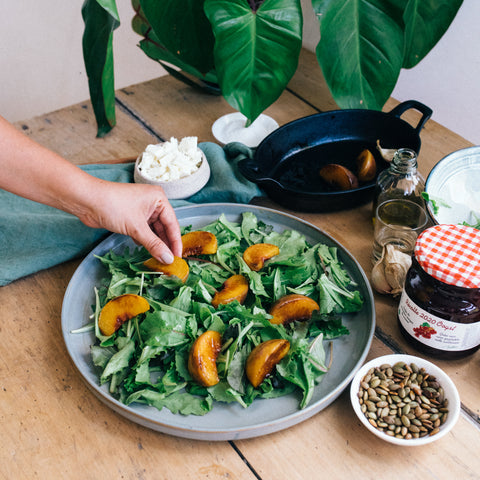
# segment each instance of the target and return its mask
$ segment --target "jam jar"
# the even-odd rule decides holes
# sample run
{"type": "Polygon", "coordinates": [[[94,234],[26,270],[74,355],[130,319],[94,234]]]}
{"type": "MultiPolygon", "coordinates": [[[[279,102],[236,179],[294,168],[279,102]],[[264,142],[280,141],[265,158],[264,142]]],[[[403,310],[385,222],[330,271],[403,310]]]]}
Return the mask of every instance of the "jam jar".
{"type": "Polygon", "coordinates": [[[416,242],[412,264],[407,274],[398,310],[398,322],[400,330],[409,343],[418,350],[435,357],[446,359],[451,359],[464,357],[477,351],[480,345],[480,230],[462,225],[449,225],[443,224],[430,227],[420,234],[416,242]]]}

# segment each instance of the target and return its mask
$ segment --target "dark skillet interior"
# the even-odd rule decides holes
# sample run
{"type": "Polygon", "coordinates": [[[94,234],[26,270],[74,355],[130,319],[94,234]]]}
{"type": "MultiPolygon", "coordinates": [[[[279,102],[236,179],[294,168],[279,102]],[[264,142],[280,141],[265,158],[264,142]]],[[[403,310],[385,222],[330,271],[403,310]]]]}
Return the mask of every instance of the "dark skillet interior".
{"type": "Polygon", "coordinates": [[[420,149],[419,127],[415,128],[394,114],[371,110],[339,110],[317,114],[299,119],[282,126],[265,138],[257,148],[253,159],[239,162],[239,169],[246,178],[256,183],[265,191],[267,195],[280,204],[293,210],[319,212],[353,208],[372,200],[376,179],[364,184],[360,184],[358,188],[346,191],[337,191],[321,179],[318,173],[321,167],[330,163],[336,163],[344,166],[357,175],[356,159],[363,149],[369,149],[375,157],[377,165],[377,175],[389,165],[381,156],[376,145],[378,139],[383,148],[410,148],[418,153],[420,149]]]}
{"type": "MultiPolygon", "coordinates": [[[[362,140],[346,140],[339,142],[325,143],[306,148],[285,157],[271,170],[270,177],[276,180],[285,187],[303,194],[315,194],[320,192],[327,193],[339,192],[333,187],[322,179],[318,173],[324,165],[333,163],[342,165],[357,175],[356,157],[365,149],[369,149],[375,157],[378,172],[388,167],[388,163],[382,158],[375,145],[370,144],[362,140]]],[[[375,184],[375,180],[358,185],[362,190],[375,184]]]]}

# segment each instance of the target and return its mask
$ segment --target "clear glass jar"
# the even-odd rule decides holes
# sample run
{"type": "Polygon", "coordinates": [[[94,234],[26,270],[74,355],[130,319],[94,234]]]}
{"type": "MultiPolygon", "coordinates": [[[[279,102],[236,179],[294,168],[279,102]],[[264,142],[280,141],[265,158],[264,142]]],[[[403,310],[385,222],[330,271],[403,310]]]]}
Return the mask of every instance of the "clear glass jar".
{"type": "Polygon", "coordinates": [[[377,206],[387,200],[399,198],[408,199],[425,207],[425,203],[421,194],[425,188],[425,181],[423,177],[417,169],[417,155],[414,150],[403,148],[396,151],[389,167],[381,172],[378,176],[374,192],[372,217],[375,218],[375,214],[377,206]]]}
{"type": "Polygon", "coordinates": [[[407,274],[397,316],[399,328],[406,339],[416,349],[430,355],[444,359],[462,358],[475,352],[480,348],[480,231],[473,228],[459,225],[437,225],[426,230],[420,235],[417,241],[412,265],[407,274]]]}

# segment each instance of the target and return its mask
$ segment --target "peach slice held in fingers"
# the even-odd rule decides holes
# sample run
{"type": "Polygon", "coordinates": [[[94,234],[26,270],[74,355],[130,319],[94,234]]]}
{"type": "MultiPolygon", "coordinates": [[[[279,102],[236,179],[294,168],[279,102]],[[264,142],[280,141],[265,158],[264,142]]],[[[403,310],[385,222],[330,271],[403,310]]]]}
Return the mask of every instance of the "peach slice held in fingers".
{"type": "Polygon", "coordinates": [[[254,387],[258,387],[271,372],[280,361],[288,352],[290,348],[290,344],[287,340],[281,339],[273,339],[261,343],[254,348],[247,359],[245,367],[245,372],[248,379],[254,387]]]}
{"type": "Polygon", "coordinates": [[[374,179],[376,174],[376,164],[375,159],[372,153],[368,149],[364,149],[357,158],[357,174],[359,182],[366,182],[370,181],[374,179]]]}
{"type": "Polygon", "coordinates": [[[231,302],[237,300],[242,304],[245,300],[248,293],[249,284],[246,278],[242,275],[233,275],[226,280],[223,284],[221,289],[215,293],[211,303],[216,308],[221,304],[226,304],[231,302]]]}
{"type": "Polygon", "coordinates": [[[108,302],[106,304],[102,309],[99,316],[98,325],[103,335],[107,336],[111,335],[120,328],[122,324],[134,317],[149,310],[150,306],[147,300],[141,296],[133,294],[125,294],[114,298],[108,302]]]}
{"type": "Polygon", "coordinates": [[[251,270],[255,271],[259,271],[263,268],[265,261],[279,254],[279,250],[278,246],[272,244],[266,243],[260,243],[249,246],[243,253],[243,258],[251,270]]]}
{"type": "Polygon", "coordinates": [[[172,275],[178,277],[183,283],[187,280],[189,272],[189,267],[186,261],[182,258],[175,256],[174,261],[170,264],[165,264],[160,262],[156,259],[152,257],[144,262],[144,266],[153,271],[158,272],[164,273],[165,275],[172,276],[172,275]]]}
{"type": "Polygon", "coordinates": [[[317,302],[307,296],[299,294],[290,294],[280,298],[274,303],[270,309],[269,314],[273,317],[269,321],[274,324],[286,324],[293,321],[301,321],[310,319],[314,310],[319,310],[320,307],[317,302]]]}
{"type": "Polygon", "coordinates": [[[320,169],[319,174],[322,179],[329,184],[338,189],[343,191],[352,189],[358,187],[358,179],[350,170],[343,166],[338,164],[328,164],[320,169]]]}
{"type": "Polygon", "coordinates": [[[205,387],[209,387],[217,384],[219,380],[216,362],[219,353],[221,349],[221,336],[219,332],[208,330],[199,336],[194,342],[190,350],[188,360],[188,369],[190,374],[197,383],[205,387]]]}
{"type": "Polygon", "coordinates": [[[206,231],[192,231],[181,236],[183,246],[182,257],[187,257],[196,255],[211,254],[215,254],[218,247],[217,239],[215,235],[206,231]]]}

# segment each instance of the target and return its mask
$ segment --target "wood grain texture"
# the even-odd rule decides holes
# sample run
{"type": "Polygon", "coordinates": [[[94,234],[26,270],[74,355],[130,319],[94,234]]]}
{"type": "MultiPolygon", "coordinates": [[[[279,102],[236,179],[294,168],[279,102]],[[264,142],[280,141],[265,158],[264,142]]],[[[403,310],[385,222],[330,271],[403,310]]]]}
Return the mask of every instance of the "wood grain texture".
{"type": "Polygon", "coordinates": [[[64,292],[78,262],[70,262],[17,281],[0,289],[0,304],[9,317],[1,325],[0,368],[0,422],[2,426],[0,462],[0,479],[62,478],[69,479],[189,479],[193,480],[217,478],[255,479],[251,472],[229,443],[201,442],[171,437],[137,425],[115,413],[96,398],[85,385],[69,357],[63,342],[61,327],[61,309],[64,292]]]}
{"type": "MultiPolygon", "coordinates": [[[[0,478],[137,479],[304,479],[308,478],[421,479],[479,478],[480,410],[480,372],[479,353],[467,359],[450,362],[434,361],[448,372],[458,387],[465,411],[451,433],[437,442],[421,448],[403,449],[383,442],[365,430],[353,414],[346,391],[327,408],[302,424],[264,437],[234,442],[199,442],[167,436],[136,425],[115,413],[98,400],[85,386],[69,357],[63,341],[60,322],[63,294],[79,261],[72,261],[24,278],[0,289],[3,318],[0,324],[0,424],[0,478]]],[[[103,139],[95,138],[96,127],[89,101],[16,124],[29,136],[78,164],[135,158],[149,142],[195,134],[202,141],[213,141],[211,126],[215,119],[233,110],[224,100],[185,86],[169,76],[118,91],[118,126],[103,139]]],[[[312,113],[336,108],[312,53],[302,52],[301,64],[287,91],[266,111],[281,124],[312,113]]],[[[290,212],[324,230],[352,253],[369,276],[371,271],[370,254],[373,237],[369,204],[341,212],[318,214],[290,212]]],[[[373,341],[369,359],[395,350],[416,353],[402,338],[396,325],[396,299],[375,294],[378,337],[373,341]]],[[[420,169],[425,176],[437,161],[450,152],[471,144],[430,119],[421,133],[420,169]]],[[[286,211],[268,199],[262,198],[254,203],[286,211]]],[[[413,123],[419,118],[417,112],[406,112],[406,120],[413,123]]],[[[384,106],[387,112],[398,103],[392,99],[384,106]]]]}
{"type": "MultiPolygon", "coordinates": [[[[220,96],[215,96],[185,85],[180,81],[172,77],[162,77],[151,81],[120,90],[117,95],[119,99],[133,114],[137,116],[163,139],[168,141],[172,135],[178,138],[189,136],[197,136],[199,142],[210,141],[216,141],[211,131],[212,124],[221,116],[234,112],[233,108],[220,96]]],[[[315,109],[306,104],[287,91],[285,91],[277,102],[264,112],[275,119],[280,125],[301,117],[315,113],[315,109]]]]}
{"type": "MultiPolygon", "coordinates": [[[[273,480],[286,478],[293,480],[324,478],[340,479],[344,478],[376,480],[382,478],[394,480],[417,479],[478,478],[480,461],[476,453],[480,434],[466,418],[462,417],[451,432],[447,436],[432,444],[412,449],[399,447],[383,441],[366,430],[355,415],[350,404],[349,392],[345,391],[334,403],[307,421],[283,431],[260,438],[235,442],[263,480],[273,480]]],[[[374,340],[368,359],[391,353],[379,340],[374,340]]]]}
{"type": "Polygon", "coordinates": [[[85,102],[70,107],[14,124],[28,136],[67,159],[76,164],[100,163],[118,159],[136,158],[149,143],[157,143],[157,138],[133,118],[117,107],[117,126],[103,138],[96,138],[96,124],[90,102],[85,102]]]}
{"type": "MultiPolygon", "coordinates": [[[[329,233],[350,251],[359,262],[369,277],[371,272],[370,252],[373,241],[373,228],[369,218],[372,206],[368,204],[361,207],[332,214],[324,214],[306,215],[301,213],[297,215],[315,224],[329,233]]],[[[472,144],[431,119],[426,122],[420,134],[422,144],[418,159],[419,171],[426,178],[435,164],[451,152],[472,146],[472,144]]],[[[480,387],[478,353],[473,357],[452,361],[442,361],[428,356],[424,356],[436,363],[450,375],[456,384],[463,402],[467,409],[473,413],[475,420],[480,422],[480,403],[477,398],[480,387]]],[[[322,111],[330,109],[332,105],[328,92],[318,96],[311,92],[325,91],[325,83],[322,75],[318,72],[313,54],[306,52],[296,77],[303,79],[297,92],[294,82],[291,89],[300,96],[307,98],[312,105],[322,111]]],[[[401,350],[407,353],[418,354],[402,337],[397,326],[396,311],[399,300],[375,293],[377,324],[382,333],[401,350]]],[[[408,110],[401,118],[415,127],[419,122],[421,114],[415,110],[408,110]]],[[[399,102],[391,98],[384,107],[385,112],[392,110],[399,102]]]]}

